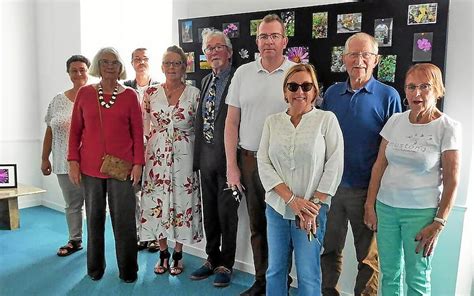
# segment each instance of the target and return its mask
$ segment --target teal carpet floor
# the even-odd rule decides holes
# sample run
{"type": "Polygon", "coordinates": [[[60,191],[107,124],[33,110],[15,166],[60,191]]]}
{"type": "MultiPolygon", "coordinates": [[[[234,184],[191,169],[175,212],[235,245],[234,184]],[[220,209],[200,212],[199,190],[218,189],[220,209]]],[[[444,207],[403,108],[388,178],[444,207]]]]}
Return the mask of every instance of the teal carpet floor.
{"type": "Polygon", "coordinates": [[[158,276],[153,273],[153,268],[158,258],[158,253],[140,252],[138,257],[139,261],[139,270],[138,279],[135,283],[129,284],[123,283],[118,277],[113,238],[109,217],[107,218],[106,233],[106,255],[107,267],[103,279],[96,282],[91,280],[86,274],[86,248],[70,256],[61,258],[56,255],[57,248],[67,242],[67,229],[64,214],[45,207],[35,207],[20,210],[20,229],[12,231],[0,230],[0,295],[4,296],[19,295],[88,295],[196,295],[238,295],[253,283],[253,275],[235,269],[231,285],[225,288],[213,288],[213,277],[200,281],[193,281],[189,280],[190,273],[199,267],[203,262],[201,258],[185,254],[184,258],[185,270],[180,276],[174,277],[168,274],[158,276]]]}

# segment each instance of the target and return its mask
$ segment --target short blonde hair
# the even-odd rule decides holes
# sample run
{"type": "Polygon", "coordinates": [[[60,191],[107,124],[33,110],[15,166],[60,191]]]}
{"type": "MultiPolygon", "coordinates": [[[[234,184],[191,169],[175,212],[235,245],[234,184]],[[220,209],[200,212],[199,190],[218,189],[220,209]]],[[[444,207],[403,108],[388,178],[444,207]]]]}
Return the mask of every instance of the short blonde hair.
{"type": "Polygon", "coordinates": [[[309,63],[307,64],[298,64],[291,67],[287,72],[284,79],[283,86],[283,90],[284,94],[286,90],[286,86],[290,77],[293,75],[298,72],[306,72],[310,74],[314,89],[315,89],[315,96],[312,101],[312,104],[319,95],[320,93],[315,67],[311,64],[309,63]]]}
{"type": "Polygon", "coordinates": [[[429,63],[420,63],[414,65],[410,67],[405,76],[405,82],[409,75],[414,74],[418,74],[428,80],[428,82],[433,88],[435,95],[438,99],[444,96],[445,92],[445,88],[443,83],[441,70],[436,65],[429,63]]]}
{"type": "Polygon", "coordinates": [[[120,63],[120,70],[119,79],[122,80],[126,79],[126,69],[125,69],[123,61],[118,52],[115,48],[111,47],[104,47],[106,48],[101,48],[96,54],[93,59],[91,66],[89,69],[89,74],[92,76],[97,77],[101,77],[100,68],[99,62],[103,54],[108,53],[109,53],[113,54],[120,63]]]}
{"type": "Polygon", "coordinates": [[[286,37],[286,30],[285,25],[283,21],[278,15],[274,14],[267,14],[262,20],[257,27],[257,40],[258,38],[259,32],[259,28],[262,23],[270,23],[274,21],[279,22],[282,28],[282,33],[283,37],[286,37]]]}

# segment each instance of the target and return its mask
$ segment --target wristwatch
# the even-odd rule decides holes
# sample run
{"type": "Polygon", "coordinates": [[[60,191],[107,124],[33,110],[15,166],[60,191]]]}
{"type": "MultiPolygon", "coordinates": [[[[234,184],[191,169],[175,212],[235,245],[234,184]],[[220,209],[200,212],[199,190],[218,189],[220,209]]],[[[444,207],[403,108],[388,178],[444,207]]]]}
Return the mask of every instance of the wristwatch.
{"type": "Polygon", "coordinates": [[[311,201],[313,203],[318,205],[322,205],[324,203],[317,197],[313,196],[309,201],[311,201]]]}

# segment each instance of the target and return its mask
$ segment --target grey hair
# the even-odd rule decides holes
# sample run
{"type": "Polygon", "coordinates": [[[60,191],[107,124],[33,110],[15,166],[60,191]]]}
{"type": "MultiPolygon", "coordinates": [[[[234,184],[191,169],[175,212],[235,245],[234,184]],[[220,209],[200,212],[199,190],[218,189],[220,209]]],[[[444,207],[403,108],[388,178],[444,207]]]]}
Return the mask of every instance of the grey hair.
{"type": "Polygon", "coordinates": [[[204,50],[207,48],[208,40],[212,37],[221,37],[225,40],[225,44],[227,47],[231,52],[231,57],[232,55],[232,44],[228,36],[221,31],[215,29],[205,28],[202,32],[202,50],[204,54],[204,50]]]}
{"type": "Polygon", "coordinates": [[[136,49],[132,51],[131,57],[131,61],[133,62],[134,54],[138,51],[148,51],[148,49],[144,47],[139,47],[141,48],[136,48],[136,49]]]}
{"type": "Polygon", "coordinates": [[[347,54],[349,51],[349,42],[355,39],[368,39],[369,42],[372,47],[372,52],[376,54],[378,54],[378,43],[374,37],[373,36],[363,32],[359,32],[357,33],[352,35],[347,39],[345,43],[344,54],[347,54]]]}
{"type": "Polygon", "coordinates": [[[118,52],[115,48],[111,47],[104,47],[99,50],[94,57],[91,66],[89,70],[89,74],[92,76],[97,77],[101,77],[100,68],[99,62],[103,54],[108,53],[109,53],[113,54],[120,63],[121,64],[120,69],[119,79],[122,80],[126,79],[126,69],[125,69],[123,61],[118,52]]]}

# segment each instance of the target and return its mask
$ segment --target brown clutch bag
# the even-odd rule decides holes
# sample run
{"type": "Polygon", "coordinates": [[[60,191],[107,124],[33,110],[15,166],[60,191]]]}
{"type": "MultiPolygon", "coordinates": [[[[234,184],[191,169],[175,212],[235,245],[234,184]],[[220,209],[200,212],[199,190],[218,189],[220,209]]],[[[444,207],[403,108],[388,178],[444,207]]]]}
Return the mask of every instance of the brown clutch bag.
{"type": "Polygon", "coordinates": [[[132,168],[132,164],[127,161],[121,159],[117,157],[113,156],[109,154],[104,154],[103,161],[100,170],[100,172],[120,181],[125,181],[127,178],[132,168]]]}

